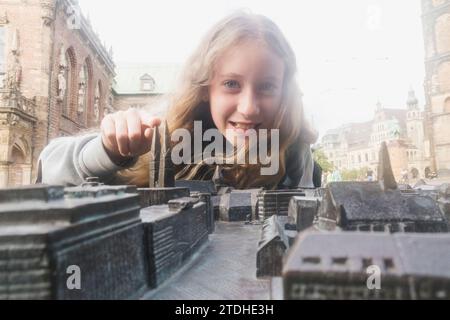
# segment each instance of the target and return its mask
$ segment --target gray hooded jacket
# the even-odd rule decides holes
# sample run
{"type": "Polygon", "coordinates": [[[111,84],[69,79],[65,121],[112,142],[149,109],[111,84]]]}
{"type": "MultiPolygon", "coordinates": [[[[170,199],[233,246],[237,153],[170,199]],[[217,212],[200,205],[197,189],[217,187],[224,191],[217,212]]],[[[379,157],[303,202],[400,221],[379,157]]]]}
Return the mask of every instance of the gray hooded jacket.
{"type": "MultiPolygon", "coordinates": [[[[122,166],[115,164],[108,156],[101,140],[101,136],[96,133],[79,136],[69,137],[63,137],[55,139],[43,150],[39,158],[39,168],[38,177],[36,182],[52,185],[56,185],[73,186],[82,184],[87,177],[99,177],[100,181],[106,184],[114,180],[116,172],[126,168],[134,164],[137,159],[135,159],[122,166]]],[[[314,166],[310,146],[297,140],[288,150],[286,158],[286,174],[279,186],[281,188],[294,188],[298,187],[309,188],[313,188],[313,170],[314,166]]]]}

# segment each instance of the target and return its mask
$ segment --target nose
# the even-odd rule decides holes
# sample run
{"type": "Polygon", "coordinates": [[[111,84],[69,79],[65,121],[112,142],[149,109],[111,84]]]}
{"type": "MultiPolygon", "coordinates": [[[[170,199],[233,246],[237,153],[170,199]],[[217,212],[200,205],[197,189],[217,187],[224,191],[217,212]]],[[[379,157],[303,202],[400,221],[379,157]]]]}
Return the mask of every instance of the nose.
{"type": "Polygon", "coordinates": [[[260,109],[259,107],[257,98],[254,92],[250,88],[244,92],[242,92],[237,109],[237,111],[243,115],[247,118],[252,118],[259,115],[260,113],[260,109]]]}

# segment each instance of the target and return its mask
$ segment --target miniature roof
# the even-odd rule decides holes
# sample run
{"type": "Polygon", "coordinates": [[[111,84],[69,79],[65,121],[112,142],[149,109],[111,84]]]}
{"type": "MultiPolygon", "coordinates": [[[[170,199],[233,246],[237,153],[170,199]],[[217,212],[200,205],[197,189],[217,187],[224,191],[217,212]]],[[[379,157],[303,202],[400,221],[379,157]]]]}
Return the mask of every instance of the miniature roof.
{"type": "Polygon", "coordinates": [[[450,234],[416,234],[398,233],[394,234],[378,233],[336,232],[332,233],[326,232],[320,233],[305,233],[300,235],[295,244],[291,249],[291,254],[287,257],[283,272],[346,272],[350,271],[366,273],[367,264],[380,266],[381,272],[402,275],[421,276],[450,277],[450,270],[449,266],[450,254],[448,247],[450,243],[450,234]]]}
{"type": "Polygon", "coordinates": [[[356,221],[430,221],[440,221],[444,219],[438,206],[434,200],[426,196],[406,196],[401,194],[400,190],[387,190],[383,192],[379,182],[333,182],[328,185],[328,191],[334,208],[344,208],[341,212],[347,221],[351,220],[356,221]]]}

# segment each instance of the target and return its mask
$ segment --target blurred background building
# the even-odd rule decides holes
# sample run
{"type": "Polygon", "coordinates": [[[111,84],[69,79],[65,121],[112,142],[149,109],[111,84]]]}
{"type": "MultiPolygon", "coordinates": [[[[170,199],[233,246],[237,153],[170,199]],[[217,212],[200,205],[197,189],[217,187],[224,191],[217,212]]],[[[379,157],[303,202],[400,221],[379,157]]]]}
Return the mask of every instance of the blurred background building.
{"type": "Polygon", "coordinates": [[[450,0],[422,0],[422,17],[424,34],[425,50],[425,61],[426,77],[424,85],[426,98],[425,113],[425,132],[431,143],[431,153],[432,167],[441,175],[450,175],[450,0]]]}
{"type": "Polygon", "coordinates": [[[450,0],[422,0],[422,18],[425,49],[425,64],[426,76],[424,82],[424,86],[426,101],[423,111],[418,105],[418,101],[413,90],[409,92],[405,108],[394,109],[384,108],[381,103],[377,104],[373,119],[364,123],[353,123],[344,125],[329,131],[325,134],[319,146],[334,169],[343,170],[371,170],[376,173],[378,162],[378,149],[381,142],[386,140],[389,149],[394,173],[397,179],[401,179],[401,172],[407,169],[411,178],[426,178],[434,171],[440,176],[450,176],[450,0]]]}
{"type": "Polygon", "coordinates": [[[111,48],[107,49],[91,26],[89,18],[83,16],[77,2],[72,0],[31,0],[27,1],[0,1],[0,187],[25,185],[33,182],[36,176],[38,155],[51,139],[62,136],[69,136],[98,127],[105,114],[135,106],[144,106],[167,90],[170,77],[175,69],[173,66],[121,65],[118,69],[117,78],[111,48]]]}

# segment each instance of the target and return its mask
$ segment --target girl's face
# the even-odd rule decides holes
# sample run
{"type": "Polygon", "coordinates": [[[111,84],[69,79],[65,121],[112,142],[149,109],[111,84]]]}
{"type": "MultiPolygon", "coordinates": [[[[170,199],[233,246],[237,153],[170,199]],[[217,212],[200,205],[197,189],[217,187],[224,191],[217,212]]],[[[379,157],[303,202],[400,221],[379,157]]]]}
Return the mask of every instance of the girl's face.
{"type": "Polygon", "coordinates": [[[209,87],[209,96],[212,118],[219,131],[233,144],[236,138],[246,137],[249,129],[270,129],[280,107],[282,96],[285,67],[283,60],[265,45],[259,42],[250,40],[242,42],[226,51],[217,62],[214,69],[214,74],[209,87]]]}

